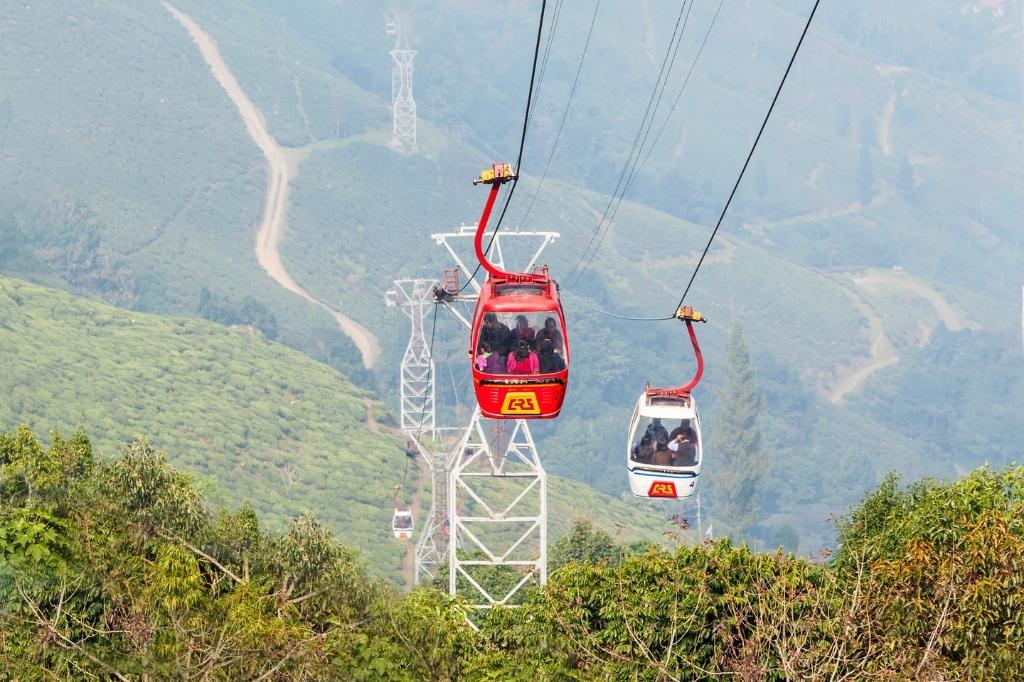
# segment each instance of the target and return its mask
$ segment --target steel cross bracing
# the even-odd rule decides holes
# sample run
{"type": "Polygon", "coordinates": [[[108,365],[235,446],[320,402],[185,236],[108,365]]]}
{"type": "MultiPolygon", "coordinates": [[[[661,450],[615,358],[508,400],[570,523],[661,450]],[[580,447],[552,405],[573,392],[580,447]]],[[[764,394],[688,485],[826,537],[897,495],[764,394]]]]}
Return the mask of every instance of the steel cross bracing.
{"type": "Polygon", "coordinates": [[[435,369],[426,324],[428,309],[433,313],[435,280],[407,278],[394,281],[394,288],[386,292],[385,300],[387,307],[400,307],[410,320],[410,337],[400,368],[400,426],[419,454],[419,460],[426,463],[431,472],[432,492],[431,507],[419,530],[419,538],[415,547],[414,582],[418,583],[423,578],[432,579],[436,577],[437,567],[447,561],[447,534],[443,525],[447,514],[448,457],[451,446],[461,434],[461,429],[438,428],[436,422],[436,398],[435,369]]]}
{"type": "Polygon", "coordinates": [[[428,309],[433,310],[434,300],[433,289],[437,280],[429,279],[403,279],[394,281],[395,288],[385,294],[388,306],[400,306],[411,322],[410,338],[402,360],[400,375],[400,425],[402,430],[417,440],[421,438],[433,439],[436,425],[434,366],[425,323],[428,309]]]}
{"type": "Polygon", "coordinates": [[[477,408],[457,447],[449,476],[448,495],[448,515],[451,520],[451,540],[448,545],[449,592],[466,600],[473,609],[483,610],[499,605],[515,605],[519,594],[529,587],[546,583],[547,536],[546,476],[526,420],[484,420],[477,408]]]}
{"type": "Polygon", "coordinates": [[[447,493],[448,489],[448,465],[449,453],[461,434],[461,429],[450,427],[435,428],[436,439],[428,441],[421,438],[413,439],[423,461],[427,462],[431,472],[431,506],[421,526],[420,535],[415,547],[414,584],[418,584],[423,580],[433,581],[438,575],[438,568],[447,562],[449,530],[445,522],[448,517],[447,493]]]}
{"type": "MultiPolygon", "coordinates": [[[[499,605],[515,605],[518,597],[527,587],[546,583],[547,533],[546,475],[526,420],[485,420],[477,407],[448,460],[447,496],[449,592],[464,598],[473,609],[483,610],[499,605]]],[[[440,303],[467,328],[471,329],[469,304],[475,303],[481,287],[477,277],[485,276],[467,266],[458,244],[471,245],[477,226],[462,225],[453,232],[432,234],[432,238],[447,250],[467,284],[462,290],[472,293],[448,297],[440,303]]],[[[540,242],[521,271],[532,271],[545,248],[559,237],[557,232],[508,230],[495,235],[488,253],[489,261],[504,269],[503,239],[539,238],[540,242]]]]}
{"type": "Polygon", "coordinates": [[[413,152],[417,151],[417,125],[416,104],[412,96],[413,62],[416,51],[395,49],[390,52],[393,61],[392,86],[393,130],[391,146],[397,150],[413,152]]]}

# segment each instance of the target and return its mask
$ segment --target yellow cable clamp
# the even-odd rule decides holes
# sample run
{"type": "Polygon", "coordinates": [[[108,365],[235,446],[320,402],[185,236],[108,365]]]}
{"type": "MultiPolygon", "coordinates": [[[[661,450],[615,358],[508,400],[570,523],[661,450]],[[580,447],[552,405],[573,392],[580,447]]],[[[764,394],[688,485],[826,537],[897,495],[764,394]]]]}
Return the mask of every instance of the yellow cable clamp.
{"type": "Polygon", "coordinates": [[[501,184],[516,179],[516,175],[513,171],[510,164],[493,164],[491,168],[483,170],[478,178],[473,181],[473,185],[480,184],[501,184]]]}
{"type": "Polygon", "coordinates": [[[684,321],[699,322],[706,323],[706,319],[700,312],[696,311],[690,306],[681,306],[676,313],[676,317],[684,321]]]}

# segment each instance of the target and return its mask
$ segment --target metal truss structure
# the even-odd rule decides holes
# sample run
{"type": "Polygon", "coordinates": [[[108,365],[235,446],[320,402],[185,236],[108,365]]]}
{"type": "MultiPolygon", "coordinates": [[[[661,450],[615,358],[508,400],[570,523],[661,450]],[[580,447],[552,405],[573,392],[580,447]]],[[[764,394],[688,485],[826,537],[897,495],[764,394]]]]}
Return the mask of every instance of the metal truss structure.
{"type": "Polygon", "coordinates": [[[413,61],[417,51],[407,49],[402,24],[398,18],[392,17],[387,24],[388,35],[396,35],[396,42],[390,53],[393,65],[392,74],[392,93],[393,127],[391,146],[398,151],[417,152],[417,124],[416,105],[413,95],[413,61]]]}
{"type": "Polygon", "coordinates": [[[436,279],[401,279],[394,281],[395,288],[386,292],[386,302],[389,307],[400,306],[411,322],[410,338],[402,360],[400,372],[400,425],[402,430],[418,441],[422,438],[434,439],[436,425],[434,364],[425,327],[425,320],[428,308],[432,309],[434,304],[434,288],[436,279]]]}
{"type": "MultiPolygon", "coordinates": [[[[388,306],[401,306],[411,321],[410,339],[401,367],[401,426],[431,470],[432,500],[430,512],[423,521],[415,550],[415,582],[437,579],[439,568],[447,562],[450,594],[463,596],[474,609],[485,610],[497,605],[514,605],[524,588],[546,582],[547,542],[546,474],[526,420],[485,420],[476,408],[466,427],[442,427],[437,424],[433,360],[425,327],[428,305],[441,305],[469,330],[471,306],[475,304],[481,285],[465,260],[477,226],[464,224],[453,231],[431,235],[437,244],[444,246],[465,283],[466,293],[435,300],[433,290],[436,280],[401,278],[385,296],[388,306]]],[[[545,247],[559,238],[557,232],[508,230],[495,235],[489,253],[490,261],[504,267],[503,240],[526,238],[540,241],[522,271],[533,269],[545,247]]]]}
{"type": "Polygon", "coordinates": [[[524,588],[546,582],[547,550],[547,525],[546,476],[526,420],[507,421],[482,419],[478,407],[457,448],[449,476],[448,493],[448,516],[451,521],[451,541],[448,546],[449,594],[462,596],[474,609],[483,610],[499,605],[514,605],[524,588]],[[511,427],[506,441],[504,436],[507,425],[511,427]],[[493,428],[485,430],[488,421],[493,428]]]}
{"type": "MultiPolygon", "coordinates": [[[[485,610],[497,605],[513,605],[526,587],[546,582],[547,546],[547,480],[527,420],[485,420],[476,408],[448,462],[447,508],[450,534],[448,546],[449,594],[462,596],[474,609],[485,610]]],[[[432,239],[447,250],[471,295],[446,296],[441,302],[469,331],[468,304],[474,304],[481,288],[476,271],[468,269],[459,245],[471,244],[477,227],[462,225],[453,232],[432,234],[432,239]]],[[[520,271],[529,271],[535,266],[544,249],[559,237],[557,232],[508,230],[495,235],[488,253],[489,259],[499,267],[504,267],[503,241],[511,239],[529,238],[540,242],[520,271]]]]}

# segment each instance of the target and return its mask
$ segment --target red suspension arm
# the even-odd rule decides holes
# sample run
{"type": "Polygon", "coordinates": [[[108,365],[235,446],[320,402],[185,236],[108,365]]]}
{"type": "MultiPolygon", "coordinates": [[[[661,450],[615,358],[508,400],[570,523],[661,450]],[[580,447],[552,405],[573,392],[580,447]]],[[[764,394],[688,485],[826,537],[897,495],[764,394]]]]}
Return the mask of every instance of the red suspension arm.
{"type": "Polygon", "coordinates": [[[491,275],[495,277],[507,277],[511,274],[498,268],[488,261],[482,246],[482,239],[485,232],[490,215],[497,197],[500,186],[506,182],[515,180],[517,176],[507,164],[494,164],[490,170],[483,171],[480,177],[475,180],[473,184],[490,184],[491,186],[486,203],[477,226],[474,243],[476,257],[483,268],[491,275]]]}
{"type": "Polygon", "coordinates": [[[701,380],[704,368],[703,358],[693,325],[694,321],[706,322],[706,318],[689,307],[679,309],[677,317],[685,322],[687,330],[695,355],[697,367],[693,378],[685,385],[675,388],[647,388],[647,396],[670,396],[679,397],[688,396],[701,380]]]}
{"type": "Polygon", "coordinates": [[[475,236],[474,245],[476,256],[478,260],[484,269],[493,276],[498,277],[507,276],[508,273],[501,270],[489,262],[483,250],[482,241],[491,212],[501,186],[496,183],[491,186],[486,203],[480,218],[475,236]]]}
{"type": "Polygon", "coordinates": [[[703,358],[692,323],[689,319],[685,322],[687,329],[695,355],[697,366],[695,374],[689,383],[678,389],[682,392],[689,393],[699,383],[702,377],[704,366],[703,358]]]}

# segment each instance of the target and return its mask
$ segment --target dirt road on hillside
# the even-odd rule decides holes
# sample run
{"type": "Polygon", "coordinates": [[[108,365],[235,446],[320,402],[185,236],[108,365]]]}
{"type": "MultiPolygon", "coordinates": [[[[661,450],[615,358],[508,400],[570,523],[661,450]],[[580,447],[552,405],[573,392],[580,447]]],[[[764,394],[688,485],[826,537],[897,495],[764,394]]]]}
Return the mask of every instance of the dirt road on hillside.
{"type": "Polygon", "coordinates": [[[841,404],[847,395],[858,390],[873,373],[898,362],[899,358],[885,332],[881,320],[871,307],[853,291],[844,287],[842,291],[851,301],[856,309],[869,320],[870,358],[866,363],[850,370],[835,382],[828,394],[828,399],[835,404],[841,404]]]}
{"type": "Polygon", "coordinates": [[[352,340],[361,353],[364,366],[371,369],[380,354],[379,342],[370,331],[344,314],[334,310],[308,293],[293,280],[284,267],[279,254],[279,246],[286,223],[290,182],[294,178],[298,165],[298,154],[281,147],[268,132],[262,114],[250,100],[222,58],[215,42],[193,19],[165,1],[161,0],[162,4],[189,33],[214,76],[236,107],[249,134],[262,151],[268,163],[268,184],[263,218],[256,236],[255,252],[260,266],[282,287],[329,312],[336,320],[341,331],[352,340]]]}
{"type": "MultiPolygon", "coordinates": [[[[881,270],[870,270],[852,280],[857,289],[874,296],[898,293],[923,299],[929,303],[934,310],[937,321],[924,324],[919,345],[926,345],[932,332],[940,323],[954,333],[966,329],[979,329],[980,325],[967,317],[926,282],[901,271],[881,270]]],[[[869,337],[871,345],[870,358],[865,364],[850,370],[838,379],[829,391],[828,398],[832,403],[841,403],[847,395],[860,389],[866,380],[874,373],[899,361],[899,356],[885,332],[882,322],[870,304],[857,295],[855,291],[844,288],[844,292],[850,299],[859,312],[867,318],[869,323],[869,337]]]]}
{"type": "Polygon", "coordinates": [[[945,327],[951,331],[962,331],[971,323],[960,313],[939,293],[925,282],[917,279],[904,272],[894,271],[872,270],[853,280],[857,287],[868,292],[880,294],[887,290],[894,290],[924,299],[931,304],[938,318],[945,327]]]}

